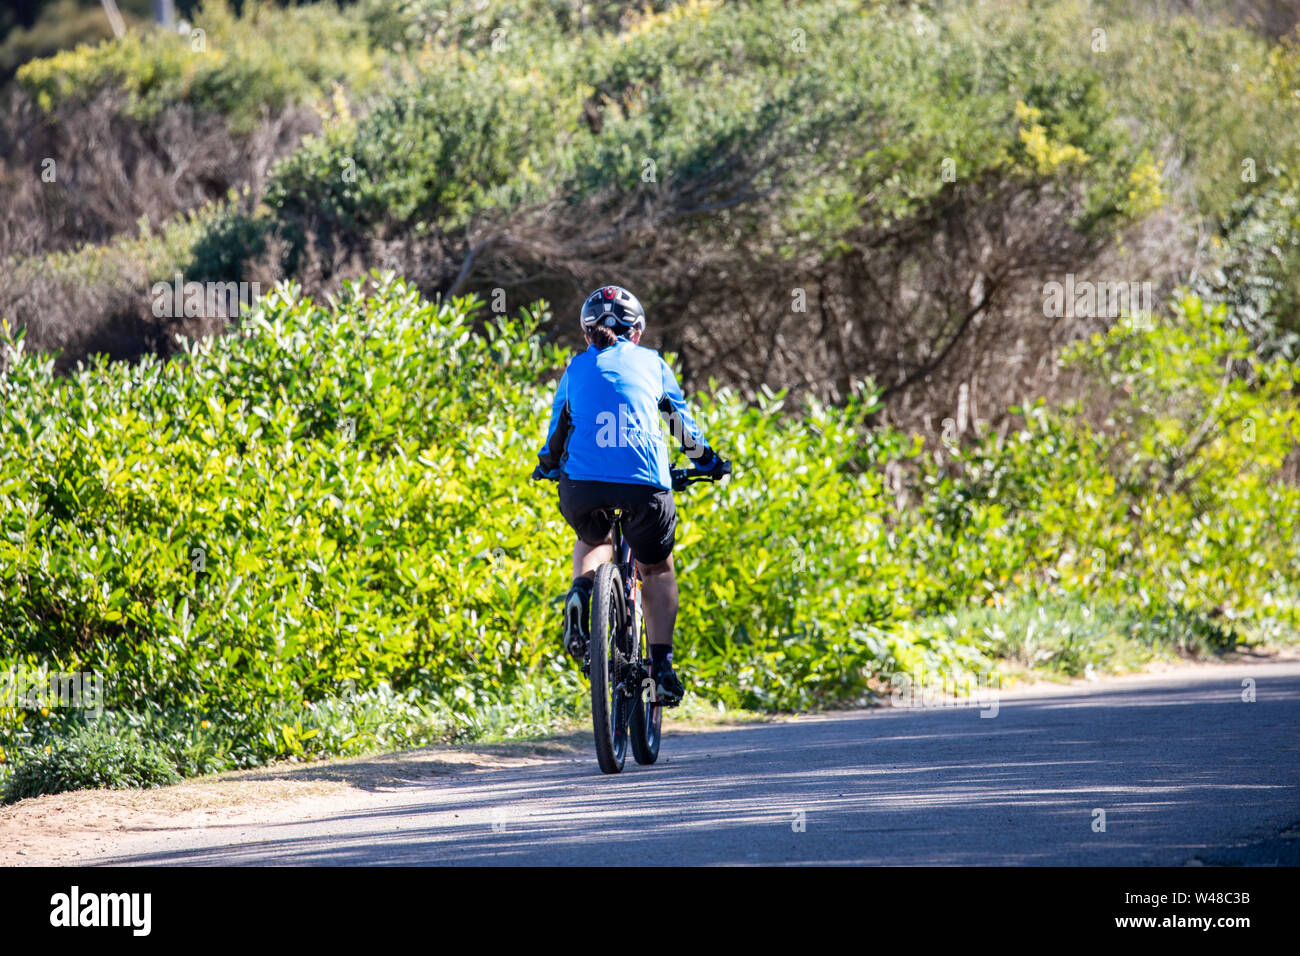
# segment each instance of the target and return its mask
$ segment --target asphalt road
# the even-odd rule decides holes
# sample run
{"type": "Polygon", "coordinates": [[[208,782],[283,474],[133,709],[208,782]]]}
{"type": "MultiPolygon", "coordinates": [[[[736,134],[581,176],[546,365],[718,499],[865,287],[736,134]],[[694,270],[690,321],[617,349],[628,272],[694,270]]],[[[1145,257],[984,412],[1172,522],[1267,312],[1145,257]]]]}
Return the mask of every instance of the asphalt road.
{"type": "Polygon", "coordinates": [[[1130,678],[1002,695],[997,717],[983,718],[975,707],[916,709],[883,708],[693,733],[674,732],[670,719],[659,764],[646,768],[629,763],[620,776],[600,775],[588,748],[518,766],[481,768],[379,788],[345,812],[267,825],[182,831],[102,863],[171,865],[898,864],[1162,865],[1300,862],[1300,662],[1204,667],[1161,677],[1130,678]],[[1255,702],[1242,701],[1244,678],[1254,679],[1255,702]]]}

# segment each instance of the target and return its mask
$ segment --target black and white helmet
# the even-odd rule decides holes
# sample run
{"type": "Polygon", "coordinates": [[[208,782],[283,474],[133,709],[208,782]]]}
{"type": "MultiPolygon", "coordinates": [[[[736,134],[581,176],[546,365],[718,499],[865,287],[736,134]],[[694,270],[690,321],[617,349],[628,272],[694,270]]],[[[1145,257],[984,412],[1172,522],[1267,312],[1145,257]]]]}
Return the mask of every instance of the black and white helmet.
{"type": "Polygon", "coordinates": [[[584,331],[590,331],[594,326],[602,325],[613,329],[619,336],[625,336],[636,330],[644,330],[646,325],[645,311],[638,299],[626,289],[618,286],[604,286],[591,293],[585,302],[580,315],[581,324],[584,331]]]}

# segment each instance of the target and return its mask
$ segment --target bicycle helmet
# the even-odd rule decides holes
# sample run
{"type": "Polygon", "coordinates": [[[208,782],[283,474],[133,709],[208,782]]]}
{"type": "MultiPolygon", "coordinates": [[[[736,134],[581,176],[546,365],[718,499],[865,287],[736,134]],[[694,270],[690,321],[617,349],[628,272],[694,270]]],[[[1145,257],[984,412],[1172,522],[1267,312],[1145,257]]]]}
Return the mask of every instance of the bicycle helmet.
{"type": "Polygon", "coordinates": [[[646,326],[645,311],[638,299],[625,288],[610,285],[599,288],[588,296],[581,311],[580,319],[583,330],[588,331],[599,324],[613,329],[619,336],[625,336],[636,330],[644,330],[646,326]]]}

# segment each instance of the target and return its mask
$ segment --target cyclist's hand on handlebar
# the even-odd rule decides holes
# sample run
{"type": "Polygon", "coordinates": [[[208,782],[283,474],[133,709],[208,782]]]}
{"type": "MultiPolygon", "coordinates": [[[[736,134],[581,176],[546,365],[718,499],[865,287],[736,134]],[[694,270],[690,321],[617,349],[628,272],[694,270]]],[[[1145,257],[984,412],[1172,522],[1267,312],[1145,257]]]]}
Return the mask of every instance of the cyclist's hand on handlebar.
{"type": "Polygon", "coordinates": [[[703,476],[707,476],[716,481],[731,473],[731,462],[722,458],[716,452],[711,450],[708,458],[694,462],[693,473],[703,476]]]}
{"type": "Polygon", "coordinates": [[[732,471],[731,462],[721,458],[715,454],[709,459],[704,460],[707,468],[695,466],[690,469],[674,469],[670,471],[671,484],[674,491],[682,492],[686,490],[691,483],[703,481],[719,481],[732,471]]]}
{"type": "Polygon", "coordinates": [[[559,468],[547,471],[539,464],[534,470],[529,480],[558,480],[560,476],[560,472],[559,468]]]}

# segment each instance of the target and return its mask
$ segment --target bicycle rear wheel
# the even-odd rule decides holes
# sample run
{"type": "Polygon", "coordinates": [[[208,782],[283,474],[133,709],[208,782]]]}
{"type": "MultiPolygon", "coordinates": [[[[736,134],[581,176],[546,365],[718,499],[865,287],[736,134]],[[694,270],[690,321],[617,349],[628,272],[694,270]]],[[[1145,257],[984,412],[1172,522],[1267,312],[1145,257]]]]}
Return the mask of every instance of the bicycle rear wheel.
{"type": "Polygon", "coordinates": [[[628,743],[628,725],[633,702],[625,697],[621,685],[629,661],[622,645],[626,619],[622,581],[617,567],[610,562],[598,568],[592,594],[590,648],[590,680],[593,726],[598,764],[603,773],[619,773],[624,765],[628,743]]]}

